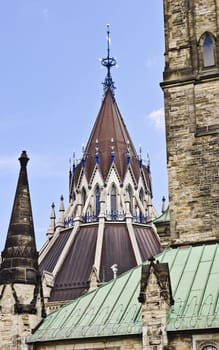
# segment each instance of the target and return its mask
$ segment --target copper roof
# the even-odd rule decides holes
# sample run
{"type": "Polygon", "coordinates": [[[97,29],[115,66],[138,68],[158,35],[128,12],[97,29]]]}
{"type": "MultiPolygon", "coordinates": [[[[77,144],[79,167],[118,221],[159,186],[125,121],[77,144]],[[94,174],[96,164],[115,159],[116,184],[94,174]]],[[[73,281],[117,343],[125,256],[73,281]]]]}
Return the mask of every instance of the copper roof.
{"type": "MultiPolygon", "coordinates": [[[[81,339],[84,343],[84,338],[92,338],[109,337],[121,335],[132,335],[142,334],[142,318],[141,305],[138,301],[142,266],[138,266],[103,286],[75,300],[71,303],[54,312],[47,316],[35,333],[29,337],[28,343],[44,342],[51,341],[67,341],[81,339]]],[[[166,250],[155,259],[162,263],[168,263],[169,267],[172,290],[175,303],[170,309],[167,319],[167,331],[178,332],[186,331],[190,330],[194,331],[206,329],[210,331],[219,327],[219,312],[218,301],[219,279],[219,248],[218,244],[212,244],[193,247],[173,248],[166,250]]]]}
{"type": "MultiPolygon", "coordinates": [[[[82,294],[89,289],[89,279],[92,268],[94,264],[96,247],[96,243],[98,228],[98,223],[89,225],[86,224],[81,226],[63,263],[55,279],[55,284],[49,301],[60,301],[71,300],[82,294]]],[[[111,267],[114,263],[118,265],[118,275],[135,266],[136,262],[125,222],[117,223],[119,222],[105,222],[103,245],[101,255],[101,260],[99,276],[100,282],[108,281],[113,278],[113,273],[111,267]]],[[[134,231],[141,255],[142,259],[147,259],[154,255],[159,253],[160,249],[159,241],[152,228],[152,227],[144,225],[133,225],[134,231]]],[[[52,272],[63,249],[72,231],[72,229],[61,232],[40,264],[40,271],[46,270],[52,272]]]]}
{"type": "Polygon", "coordinates": [[[64,247],[69,237],[72,230],[72,228],[69,228],[71,229],[61,231],[61,232],[58,238],[54,242],[52,249],[51,248],[45,256],[45,257],[39,265],[39,268],[41,272],[44,271],[52,272],[64,247]]]}
{"type": "MultiPolygon", "coordinates": [[[[116,102],[112,95],[112,92],[109,88],[106,93],[96,120],[90,135],[84,154],[84,170],[89,183],[97,161],[97,153],[98,155],[98,166],[105,181],[112,163],[114,163],[118,172],[121,181],[122,183],[129,164],[134,174],[135,181],[138,181],[140,174],[140,168],[138,156],[120,112],[116,102]],[[114,161],[112,161],[112,151],[114,155],[114,161]],[[128,161],[128,153],[129,155],[130,161],[128,161]]],[[[73,178],[73,181],[76,185],[78,180],[80,171],[83,167],[81,162],[76,168],[73,178]]],[[[148,184],[148,188],[150,188],[150,178],[146,175],[148,184]]],[[[143,167],[145,171],[146,171],[145,165],[143,167]]]]}

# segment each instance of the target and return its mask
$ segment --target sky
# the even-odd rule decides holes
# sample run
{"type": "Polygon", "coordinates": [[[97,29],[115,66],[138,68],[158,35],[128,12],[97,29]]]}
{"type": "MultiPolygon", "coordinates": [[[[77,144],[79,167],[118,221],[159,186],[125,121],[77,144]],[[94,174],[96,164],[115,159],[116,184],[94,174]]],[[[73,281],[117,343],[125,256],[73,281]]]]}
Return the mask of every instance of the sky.
{"type": "Polygon", "coordinates": [[[78,160],[81,156],[82,146],[86,144],[101,104],[103,95],[103,83],[106,73],[105,67],[101,67],[100,59],[107,56],[106,24],[110,24],[111,54],[117,61],[117,67],[112,69],[112,76],[116,86],[115,96],[118,106],[137,150],[141,145],[144,159],[149,152],[151,164],[153,195],[153,203],[160,213],[163,194],[167,199],[167,182],[163,95],[160,84],[164,67],[164,45],[162,0],[149,1],[141,0],[112,0],[107,2],[98,0],[9,0],[0,2],[0,250],[3,250],[11,213],[20,166],[18,160],[22,150],[26,150],[30,159],[28,166],[28,174],[37,247],[39,249],[45,240],[50,220],[51,202],[55,203],[57,217],[61,194],[63,194],[66,208],[68,204],[68,183],[69,161],[74,151],[78,160]]]}

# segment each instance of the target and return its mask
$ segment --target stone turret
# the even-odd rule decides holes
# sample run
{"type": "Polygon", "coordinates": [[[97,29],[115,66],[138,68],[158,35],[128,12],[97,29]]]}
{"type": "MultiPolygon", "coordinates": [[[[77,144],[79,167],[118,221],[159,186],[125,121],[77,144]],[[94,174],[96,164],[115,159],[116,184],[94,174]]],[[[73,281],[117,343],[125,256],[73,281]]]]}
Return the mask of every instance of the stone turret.
{"type": "Polygon", "coordinates": [[[26,165],[29,159],[25,151],[23,151],[19,159],[21,167],[11,217],[5,247],[2,253],[2,262],[0,268],[0,301],[1,313],[0,328],[1,340],[0,349],[21,349],[25,337],[36,325],[44,314],[43,298],[40,277],[37,260],[38,256],[36,246],[31,205],[28,181],[26,165]]]}

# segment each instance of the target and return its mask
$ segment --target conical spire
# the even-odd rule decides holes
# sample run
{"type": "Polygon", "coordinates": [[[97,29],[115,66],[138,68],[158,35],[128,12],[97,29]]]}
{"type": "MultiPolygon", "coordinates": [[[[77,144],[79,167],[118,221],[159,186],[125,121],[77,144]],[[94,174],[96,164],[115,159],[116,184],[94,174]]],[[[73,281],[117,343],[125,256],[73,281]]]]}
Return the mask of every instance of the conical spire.
{"type": "Polygon", "coordinates": [[[122,182],[123,181],[127,166],[127,152],[129,152],[129,157],[134,169],[135,175],[139,174],[139,166],[138,157],[128,131],[122,117],[117,105],[113,98],[111,90],[109,89],[106,94],[101,107],[86,147],[85,149],[86,163],[86,171],[89,180],[96,163],[96,145],[98,139],[98,163],[104,179],[105,179],[113,161],[116,166],[122,182]],[[127,150],[127,144],[129,145],[127,150]]]}
{"type": "Polygon", "coordinates": [[[26,167],[29,159],[25,151],[23,151],[19,159],[20,163],[20,170],[14,202],[7,236],[4,250],[2,253],[2,263],[0,269],[0,284],[11,283],[30,283],[36,284],[38,280],[38,269],[37,254],[33,222],[31,205],[28,180],[26,167]]]}
{"type": "Polygon", "coordinates": [[[52,203],[51,208],[50,221],[50,225],[47,232],[48,237],[51,238],[53,235],[55,231],[56,224],[55,220],[56,218],[55,209],[55,205],[56,204],[52,203]]]}

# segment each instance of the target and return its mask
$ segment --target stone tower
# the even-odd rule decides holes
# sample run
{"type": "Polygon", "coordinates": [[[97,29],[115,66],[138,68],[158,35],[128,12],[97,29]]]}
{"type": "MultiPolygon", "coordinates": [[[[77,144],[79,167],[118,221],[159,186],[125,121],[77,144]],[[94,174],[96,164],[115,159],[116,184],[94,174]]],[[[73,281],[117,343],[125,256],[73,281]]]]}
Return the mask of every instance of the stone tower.
{"type": "Polygon", "coordinates": [[[1,350],[9,349],[14,350],[19,350],[24,348],[24,339],[33,327],[34,328],[44,315],[43,297],[37,260],[38,258],[36,247],[33,223],[31,206],[28,182],[26,166],[29,159],[25,151],[23,151],[19,159],[21,166],[13,208],[4,250],[2,253],[2,260],[0,268],[0,308],[1,312],[0,325],[0,332],[1,336],[0,347],[1,350]]]}
{"type": "Polygon", "coordinates": [[[184,243],[204,241],[211,241],[219,238],[218,226],[219,222],[219,0],[164,0],[165,36],[165,61],[164,80],[161,85],[164,92],[165,104],[167,151],[167,156],[169,183],[170,220],[171,243],[184,243]]]}

